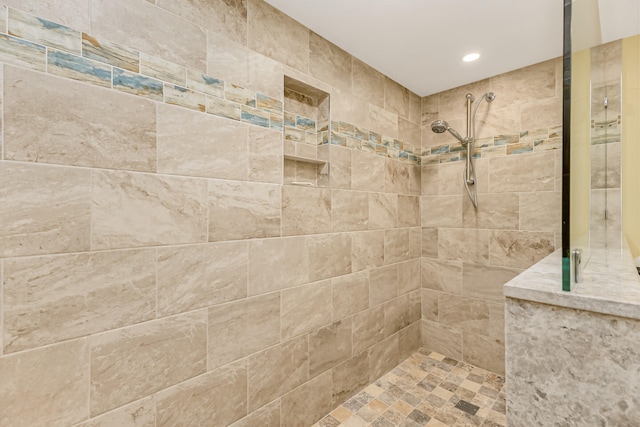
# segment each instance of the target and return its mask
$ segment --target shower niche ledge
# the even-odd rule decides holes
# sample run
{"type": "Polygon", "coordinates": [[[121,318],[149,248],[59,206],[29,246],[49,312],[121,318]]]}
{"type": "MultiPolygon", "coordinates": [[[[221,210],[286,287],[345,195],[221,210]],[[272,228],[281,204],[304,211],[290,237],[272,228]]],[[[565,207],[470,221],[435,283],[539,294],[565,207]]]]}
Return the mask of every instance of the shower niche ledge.
{"type": "Polygon", "coordinates": [[[329,155],[330,97],[328,93],[318,88],[285,75],[284,80],[284,104],[283,141],[284,153],[283,184],[288,185],[300,185],[312,187],[329,187],[329,155]]]}

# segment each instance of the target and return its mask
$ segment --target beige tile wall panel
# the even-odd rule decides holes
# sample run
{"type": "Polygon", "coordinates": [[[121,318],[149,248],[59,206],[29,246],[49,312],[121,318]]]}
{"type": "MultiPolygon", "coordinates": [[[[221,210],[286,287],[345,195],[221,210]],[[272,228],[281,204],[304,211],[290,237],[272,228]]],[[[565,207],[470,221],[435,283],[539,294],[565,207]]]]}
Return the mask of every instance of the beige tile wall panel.
{"type": "MultiPolygon", "coordinates": [[[[409,293],[410,315],[410,321],[412,324],[419,321],[421,318],[421,289],[416,290],[409,293]]],[[[417,335],[420,335],[419,330],[417,335]]]]}
{"type": "Polygon", "coordinates": [[[398,227],[417,227],[421,225],[420,198],[415,196],[410,196],[398,195],[398,227]]]}
{"type": "Polygon", "coordinates": [[[489,368],[494,372],[499,374],[504,375],[505,371],[505,347],[503,338],[493,338],[477,334],[464,332],[464,358],[465,362],[478,366],[485,366],[489,368]]]}
{"type": "Polygon", "coordinates": [[[369,193],[369,229],[384,229],[397,227],[398,221],[398,197],[396,194],[380,193],[369,193]]]}
{"type": "Polygon", "coordinates": [[[96,335],[90,338],[91,350],[91,415],[95,416],[206,372],[207,334],[207,317],[206,309],[186,314],[146,323],[96,335]]]}
{"type": "Polygon", "coordinates": [[[462,216],[463,196],[453,195],[441,195],[439,196],[423,196],[420,203],[421,213],[421,225],[424,227],[430,227],[434,228],[441,227],[455,227],[459,228],[463,226],[462,216]]]}
{"type": "Polygon", "coordinates": [[[216,241],[276,237],[280,235],[281,216],[281,189],[280,185],[244,182],[210,180],[209,185],[209,223],[208,227],[209,235],[209,241],[216,241]]]}
{"type": "Polygon", "coordinates": [[[308,238],[309,250],[309,280],[314,281],[349,274],[352,272],[352,263],[351,259],[352,243],[352,238],[350,233],[338,233],[327,235],[311,236],[308,238]]]}
{"type": "Polygon", "coordinates": [[[332,224],[332,232],[368,230],[369,218],[369,193],[343,190],[331,190],[332,224]]]}
{"type": "Polygon", "coordinates": [[[358,59],[353,56],[352,72],[353,94],[361,99],[366,101],[379,107],[384,108],[385,94],[385,76],[367,64],[358,59]]]}
{"type": "Polygon", "coordinates": [[[398,264],[394,264],[387,266],[370,270],[370,306],[373,307],[397,297],[398,293],[398,264]]]}
{"type": "Polygon", "coordinates": [[[421,322],[416,321],[399,332],[399,360],[402,361],[411,356],[415,351],[421,347],[421,322]]]}
{"type": "Polygon", "coordinates": [[[333,189],[343,189],[347,190],[352,188],[352,157],[357,151],[335,145],[329,146],[330,152],[330,187],[333,189]]]}
{"type": "Polygon", "coordinates": [[[152,172],[156,171],[156,106],[151,102],[140,97],[131,97],[109,90],[39,73],[11,67],[5,67],[5,159],[13,160],[152,172]]]}
{"type": "Polygon", "coordinates": [[[421,185],[422,185],[421,178],[421,167],[417,165],[411,164],[409,166],[409,191],[411,195],[419,196],[422,194],[422,190],[421,185]]]}
{"type": "Polygon", "coordinates": [[[407,162],[400,161],[387,158],[385,166],[385,192],[400,194],[410,194],[410,176],[409,172],[410,166],[407,162]]]}
{"type": "Polygon", "coordinates": [[[397,114],[372,104],[368,104],[369,110],[368,127],[373,131],[392,138],[397,138],[398,134],[398,118],[397,114]]]}
{"type": "Polygon", "coordinates": [[[71,0],[62,4],[55,0],[2,0],[1,3],[11,7],[54,22],[60,24],[70,27],[77,31],[90,32],[90,6],[91,0],[71,0]]]}
{"type": "Polygon", "coordinates": [[[247,297],[248,269],[248,244],[243,242],[221,243],[158,249],[157,262],[157,304],[158,316],[165,316],[202,308],[247,297]]]}
{"type": "Polygon", "coordinates": [[[331,95],[331,119],[335,121],[341,121],[349,123],[360,128],[370,129],[372,125],[370,121],[369,108],[369,103],[359,97],[352,95],[350,90],[345,88],[339,87],[334,85],[329,92],[331,95]]]}
{"type": "Polygon", "coordinates": [[[531,231],[548,231],[561,232],[561,213],[562,205],[561,203],[562,191],[554,191],[552,192],[536,192],[520,193],[519,197],[520,220],[519,229],[531,231]]]}
{"type": "Polygon", "coordinates": [[[382,266],[384,263],[384,230],[379,230],[375,231],[352,233],[352,268],[354,272],[382,266]]]}
{"type": "Polygon", "coordinates": [[[422,287],[445,292],[461,294],[463,289],[463,265],[461,261],[451,261],[426,258],[421,258],[422,287]]]}
{"type": "Polygon", "coordinates": [[[351,153],[352,158],[351,171],[351,189],[355,190],[379,192],[384,191],[384,178],[385,158],[374,154],[356,150],[351,153]]]}
{"type": "Polygon", "coordinates": [[[92,214],[92,249],[113,249],[117,248],[186,243],[197,243],[206,241],[207,181],[198,179],[95,170],[92,174],[93,187],[92,214]]]}
{"type": "Polygon", "coordinates": [[[248,47],[291,67],[306,72],[310,64],[309,53],[309,30],[298,22],[261,0],[247,0],[248,18],[248,47]]]}
{"type": "Polygon", "coordinates": [[[495,99],[491,105],[494,108],[505,108],[520,104],[543,99],[552,98],[556,96],[556,60],[554,59],[526,67],[490,78],[491,90],[497,94],[495,99]]]}
{"type": "Polygon", "coordinates": [[[504,284],[522,272],[521,269],[499,267],[488,265],[479,265],[463,263],[463,295],[481,299],[498,303],[504,303],[503,288],[504,284]]]}
{"type": "Polygon", "coordinates": [[[231,427],[252,427],[256,426],[269,427],[280,427],[281,423],[280,400],[277,400],[251,413],[244,418],[231,425],[231,427]]]}
{"type": "Polygon", "coordinates": [[[399,264],[399,272],[398,270],[399,278],[399,295],[403,295],[409,292],[417,290],[421,287],[421,260],[417,258],[399,264]]]}
{"type": "Polygon", "coordinates": [[[247,40],[247,4],[246,0],[234,0],[230,1],[220,0],[194,0],[186,2],[177,2],[170,0],[158,0],[156,3],[158,7],[165,9],[179,16],[187,21],[194,23],[209,30],[222,34],[230,39],[242,44],[246,44],[247,40]]]}
{"type": "Polygon", "coordinates": [[[156,293],[155,254],[153,250],[134,250],[97,253],[89,253],[4,260],[4,350],[6,354],[125,326],[155,318],[156,293]]]}
{"type": "Polygon", "coordinates": [[[327,280],[282,291],[281,308],[281,337],[283,341],[301,334],[331,323],[332,317],[332,307],[331,282],[327,280]]]}
{"type": "Polygon", "coordinates": [[[384,314],[385,320],[384,333],[386,338],[398,332],[402,329],[408,326],[411,322],[410,320],[411,314],[410,298],[408,294],[405,294],[384,304],[384,314]]]}
{"type": "MultiPolygon", "coordinates": [[[[410,241],[410,230],[406,228],[402,229],[393,229],[385,230],[385,265],[392,264],[405,261],[411,258],[410,241]]],[[[419,250],[418,255],[419,257],[419,250]]]]}
{"type": "Polygon", "coordinates": [[[0,256],[5,257],[83,251],[90,249],[91,205],[91,171],[71,168],[0,162],[0,198],[3,202],[0,206],[0,256]]]}
{"type": "Polygon", "coordinates": [[[248,132],[249,125],[210,115],[192,111],[179,107],[159,104],[158,109],[158,173],[237,180],[247,180],[249,167],[248,132]]]}
{"type": "Polygon", "coordinates": [[[156,398],[157,426],[192,426],[199,425],[226,426],[243,417],[247,414],[247,361],[243,360],[209,372],[158,393],[156,398]]]}
{"type": "Polygon", "coordinates": [[[369,374],[369,351],[363,351],[345,362],[339,365],[332,370],[332,406],[334,407],[345,401],[368,385],[370,383],[369,374]]]}
{"type": "Polygon", "coordinates": [[[521,121],[521,129],[534,129],[557,126],[561,125],[562,121],[562,97],[556,97],[538,101],[523,104],[520,108],[521,112],[520,123],[521,121]]]}
{"type": "Polygon", "coordinates": [[[332,376],[330,371],[304,384],[283,396],[281,400],[282,420],[282,427],[296,427],[312,425],[317,421],[330,412],[332,408],[332,376]]]}
{"type": "Polygon", "coordinates": [[[285,342],[249,357],[248,362],[248,382],[249,412],[254,410],[292,390],[308,380],[309,361],[308,356],[308,337],[304,335],[289,341],[285,342]]]}
{"type": "Polygon", "coordinates": [[[411,92],[401,85],[388,77],[385,77],[384,86],[385,100],[385,104],[384,108],[396,114],[401,118],[408,119],[409,115],[410,96],[411,92]]]}
{"type": "MultiPolygon", "coordinates": [[[[464,119],[466,116],[466,94],[471,93],[475,95],[477,99],[484,93],[490,90],[490,79],[485,79],[442,92],[438,94],[438,107],[437,111],[440,119],[444,119],[450,123],[454,119],[464,119]]],[[[478,120],[480,117],[481,110],[478,114],[478,120]]]]}
{"type": "Polygon", "coordinates": [[[502,303],[489,303],[490,313],[490,321],[488,335],[493,338],[497,338],[501,340],[505,338],[505,303],[501,302],[502,303]]]}
{"type": "Polygon", "coordinates": [[[278,343],[280,338],[281,312],[281,298],[279,293],[272,294],[241,300],[209,308],[208,313],[208,368],[212,369],[234,361],[278,343]]]}
{"type": "Polygon", "coordinates": [[[438,322],[438,300],[440,295],[445,295],[440,292],[435,291],[428,289],[421,289],[421,301],[422,319],[429,320],[429,321],[438,322]]]}
{"type": "Polygon", "coordinates": [[[2,409],[1,426],[30,426],[34,425],[61,426],[73,425],[86,419],[89,411],[88,396],[89,374],[89,349],[85,340],[74,340],[35,350],[7,356],[0,358],[0,405],[2,409]]]}
{"type": "Polygon", "coordinates": [[[369,349],[369,369],[370,382],[373,382],[391,370],[399,364],[399,337],[397,333],[369,349]]]}
{"type": "Polygon", "coordinates": [[[369,275],[366,271],[338,277],[332,279],[332,306],[333,320],[338,321],[359,312],[367,309],[369,305],[369,275]]]}
{"type": "Polygon", "coordinates": [[[309,188],[294,186],[282,186],[282,233],[284,236],[291,235],[314,234],[330,232],[331,226],[331,193],[329,189],[319,188],[309,188]]]}
{"type": "Polygon", "coordinates": [[[403,118],[399,118],[398,123],[398,137],[401,141],[406,142],[412,144],[415,148],[416,152],[420,151],[419,150],[421,138],[421,130],[419,125],[408,120],[403,118]]]}
{"type": "Polygon", "coordinates": [[[490,160],[490,171],[489,176],[491,192],[519,192],[542,191],[549,191],[554,189],[555,172],[554,163],[554,152],[546,152],[538,154],[531,154],[523,156],[510,156],[499,158],[494,158],[490,160]]]}
{"type": "Polygon", "coordinates": [[[489,245],[490,231],[482,229],[440,228],[438,236],[438,251],[440,259],[451,260],[466,261],[481,264],[487,264],[489,261],[489,245]]]}
{"type": "Polygon", "coordinates": [[[366,350],[384,339],[384,305],[379,305],[356,314],[353,319],[353,353],[356,354],[366,350]]]}
{"type": "Polygon", "coordinates": [[[173,14],[142,0],[93,0],[91,4],[91,32],[93,36],[121,44],[197,71],[205,71],[207,38],[205,30],[188,20],[177,17],[173,14]],[[155,25],[140,25],[141,22],[153,22],[155,25]]]}
{"type": "Polygon", "coordinates": [[[249,242],[249,277],[248,292],[250,296],[282,289],[309,282],[308,238],[303,237],[256,240],[249,242]]]}
{"type": "Polygon", "coordinates": [[[422,257],[437,258],[438,256],[438,244],[437,246],[438,228],[422,228],[422,257]]]}
{"type": "Polygon", "coordinates": [[[489,304],[485,301],[463,297],[456,295],[442,294],[438,296],[438,321],[443,324],[471,333],[479,334],[487,332],[489,325],[489,304]]]}
{"type": "MultiPolygon", "coordinates": [[[[477,112],[476,133],[476,138],[486,138],[493,137],[497,135],[507,135],[518,134],[519,130],[526,128],[521,127],[521,119],[518,107],[510,107],[498,109],[491,106],[482,112],[477,112]]],[[[458,129],[465,129],[465,125],[461,123],[458,129]]],[[[534,128],[539,128],[542,126],[537,126],[534,128]]]]}
{"type": "Polygon", "coordinates": [[[319,79],[350,94],[352,90],[352,56],[345,51],[312,31],[309,31],[309,74],[314,77],[319,79]]]}
{"type": "Polygon", "coordinates": [[[124,406],[99,416],[80,424],[74,427],[109,427],[116,426],[139,427],[156,427],[156,404],[155,397],[151,396],[124,406]]]}
{"type": "Polygon", "coordinates": [[[465,228],[500,229],[517,229],[519,224],[519,198],[518,194],[512,193],[501,193],[497,194],[485,194],[478,196],[478,205],[475,209],[469,197],[462,196],[463,214],[463,223],[465,228]]]}
{"type": "Polygon", "coordinates": [[[248,180],[260,182],[282,184],[283,168],[282,158],[283,152],[282,134],[281,132],[264,129],[254,126],[249,126],[249,160],[248,180]]]}
{"type": "Polygon", "coordinates": [[[463,360],[462,346],[463,340],[462,331],[439,323],[423,319],[421,332],[422,338],[422,346],[428,351],[435,351],[439,353],[447,355],[458,360],[463,360]]]}
{"type": "Polygon", "coordinates": [[[314,377],[349,359],[352,355],[352,318],[347,318],[316,330],[309,334],[309,371],[310,377],[314,377]]]}
{"type": "Polygon", "coordinates": [[[420,227],[413,227],[408,229],[409,233],[409,259],[415,259],[420,258],[421,254],[421,246],[422,242],[421,229],[420,227]]]}
{"type": "Polygon", "coordinates": [[[505,231],[493,231],[491,234],[489,248],[491,264],[525,269],[544,258],[555,250],[555,242],[554,233],[550,232],[505,231]]]}
{"type": "MultiPolygon", "coordinates": [[[[420,127],[421,119],[421,97],[411,91],[410,95],[409,106],[409,121],[416,124],[420,127]]],[[[420,145],[420,139],[415,142],[417,149],[420,145]]]]}

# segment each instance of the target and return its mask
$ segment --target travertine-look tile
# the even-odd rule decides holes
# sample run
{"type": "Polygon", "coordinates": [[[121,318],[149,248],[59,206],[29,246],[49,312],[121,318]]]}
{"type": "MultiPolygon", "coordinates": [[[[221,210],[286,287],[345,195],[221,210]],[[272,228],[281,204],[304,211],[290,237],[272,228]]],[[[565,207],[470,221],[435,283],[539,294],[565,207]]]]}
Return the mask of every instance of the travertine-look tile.
{"type": "Polygon", "coordinates": [[[384,87],[385,101],[385,108],[390,111],[397,114],[400,117],[407,119],[409,118],[409,109],[410,91],[398,83],[388,77],[385,77],[384,87]]]}
{"type": "Polygon", "coordinates": [[[385,230],[385,264],[391,264],[408,260],[410,257],[410,230],[405,228],[406,229],[395,229],[385,230]]]}
{"type": "Polygon", "coordinates": [[[241,242],[212,244],[158,249],[157,264],[157,287],[158,291],[157,302],[158,316],[164,316],[206,307],[246,297],[247,293],[247,286],[248,244],[241,242]]]}
{"type": "Polygon", "coordinates": [[[354,272],[382,266],[384,263],[384,230],[378,230],[380,231],[358,232],[352,234],[352,267],[354,272]]]}
{"type": "Polygon", "coordinates": [[[454,195],[442,195],[438,196],[425,196],[421,198],[421,225],[424,227],[461,227],[463,223],[462,220],[462,210],[463,200],[462,196],[454,195]]]}
{"type": "Polygon", "coordinates": [[[251,427],[255,426],[272,427],[280,427],[281,412],[280,411],[280,401],[277,400],[251,413],[246,417],[234,423],[231,427],[251,427]]]}
{"type": "Polygon", "coordinates": [[[155,253],[151,250],[136,250],[98,253],[89,253],[5,260],[4,267],[4,352],[6,354],[141,322],[155,318],[155,253]]]}
{"type": "Polygon", "coordinates": [[[309,334],[309,375],[313,377],[349,359],[352,355],[352,318],[347,318],[316,330],[309,334]]]}
{"type": "Polygon", "coordinates": [[[212,369],[264,349],[279,342],[280,334],[280,314],[281,298],[277,292],[272,294],[245,299],[230,303],[212,307],[208,310],[208,368],[212,369]]]}
{"type": "Polygon", "coordinates": [[[438,322],[438,299],[441,293],[427,289],[421,289],[421,305],[422,319],[429,320],[429,321],[438,322]]]}
{"type": "Polygon", "coordinates": [[[475,209],[469,198],[463,196],[463,223],[465,228],[500,229],[517,229],[519,222],[519,196],[514,193],[502,193],[498,194],[483,194],[478,196],[478,205],[475,209]]]}
{"type": "Polygon", "coordinates": [[[372,307],[394,298],[398,295],[398,264],[391,265],[370,270],[370,306],[372,307]]]}
{"type": "Polygon", "coordinates": [[[320,419],[332,409],[332,376],[331,372],[327,372],[284,395],[281,400],[282,420],[282,427],[295,427],[311,425],[320,419]]]}
{"type": "Polygon", "coordinates": [[[472,229],[440,228],[438,235],[438,253],[440,259],[467,261],[485,265],[489,260],[489,230],[481,229],[472,229]]]}
{"type": "Polygon", "coordinates": [[[385,94],[385,76],[359,59],[353,57],[352,71],[353,93],[356,96],[379,107],[384,108],[385,94]]]}
{"type": "Polygon", "coordinates": [[[518,269],[498,267],[487,265],[479,265],[463,263],[463,295],[500,303],[504,302],[503,289],[504,284],[523,271],[518,269]]]}
{"type": "Polygon", "coordinates": [[[309,280],[314,281],[352,273],[352,263],[351,258],[352,242],[351,235],[347,233],[337,233],[328,235],[312,236],[308,238],[309,252],[309,280]]]}
{"type": "Polygon", "coordinates": [[[331,194],[330,190],[321,188],[309,188],[293,186],[282,186],[282,234],[286,236],[290,235],[313,234],[329,232],[331,227],[331,194]]]}
{"type": "Polygon", "coordinates": [[[504,338],[492,338],[487,336],[474,333],[469,333],[465,331],[463,334],[464,358],[465,362],[479,366],[497,373],[504,375],[505,371],[505,351],[504,338]]]}
{"type": "Polygon", "coordinates": [[[372,104],[369,104],[368,126],[373,131],[392,138],[396,138],[398,133],[398,116],[394,113],[372,104]]]}
{"type": "Polygon", "coordinates": [[[97,415],[203,373],[206,371],[207,326],[206,311],[199,311],[113,331],[91,337],[91,416],[97,415]]]}
{"type": "Polygon", "coordinates": [[[64,426],[72,425],[86,419],[88,412],[89,355],[88,346],[85,340],[75,340],[0,358],[0,376],[2,380],[0,387],[0,405],[2,409],[2,424],[7,426],[20,425],[31,425],[64,426]]]}
{"type": "Polygon", "coordinates": [[[183,18],[200,26],[221,34],[239,43],[246,44],[247,38],[247,5],[246,0],[235,0],[231,1],[217,0],[196,0],[183,3],[179,3],[169,0],[158,0],[156,3],[158,7],[165,9],[183,18]]]}
{"type": "Polygon", "coordinates": [[[439,291],[461,294],[463,289],[463,266],[461,261],[451,261],[425,258],[421,258],[422,287],[439,291]]]}
{"type": "Polygon", "coordinates": [[[248,381],[249,411],[252,411],[281,396],[307,381],[309,364],[308,355],[308,340],[306,335],[283,343],[259,353],[250,356],[248,360],[248,381]]]}
{"type": "Polygon", "coordinates": [[[248,175],[248,125],[207,114],[203,114],[186,109],[167,105],[158,105],[158,172],[162,173],[225,179],[246,180],[248,175]]]}
{"type": "Polygon", "coordinates": [[[374,381],[395,367],[399,362],[399,339],[398,334],[394,334],[394,335],[384,340],[372,347],[369,351],[369,368],[370,382],[374,381]]]}
{"type": "Polygon", "coordinates": [[[491,192],[514,192],[554,190],[555,171],[554,166],[554,152],[544,152],[544,153],[525,155],[527,156],[511,156],[491,158],[489,171],[490,189],[491,192]]]}
{"type": "Polygon", "coordinates": [[[365,271],[332,279],[332,298],[333,320],[338,321],[343,319],[351,315],[367,309],[369,305],[369,274],[365,271]]]}
{"type": "Polygon", "coordinates": [[[369,193],[369,229],[379,229],[394,228],[397,226],[398,216],[398,197],[396,194],[382,193],[369,193]]]}
{"type": "Polygon", "coordinates": [[[5,159],[14,160],[144,171],[155,171],[156,158],[156,129],[155,106],[150,102],[139,97],[124,96],[113,91],[8,66],[5,71],[5,159]],[[53,104],[60,108],[50,108],[53,104]]]}
{"type": "Polygon", "coordinates": [[[555,244],[554,233],[550,232],[505,231],[493,231],[490,237],[489,248],[489,260],[492,265],[499,265],[508,267],[527,268],[544,258],[555,250],[555,244]]]}
{"type": "Polygon", "coordinates": [[[555,60],[550,60],[513,71],[490,78],[491,90],[500,95],[491,103],[497,108],[503,108],[530,101],[555,97],[556,91],[555,60]]]}
{"type": "Polygon", "coordinates": [[[254,126],[249,126],[249,161],[248,180],[253,181],[282,184],[282,174],[283,170],[282,157],[283,154],[282,133],[268,129],[264,129],[254,126]]]}
{"type": "Polygon", "coordinates": [[[357,354],[369,348],[384,339],[384,305],[378,305],[378,306],[356,314],[353,319],[353,353],[357,354]]]}
{"type": "Polygon", "coordinates": [[[385,159],[381,156],[363,151],[356,150],[351,153],[352,157],[351,164],[351,189],[355,190],[379,192],[384,191],[384,175],[385,159]]]}
{"type": "Polygon", "coordinates": [[[368,228],[369,212],[369,194],[364,192],[336,190],[331,190],[331,197],[332,219],[332,232],[365,230],[368,228]]]}
{"type": "Polygon", "coordinates": [[[330,323],[332,318],[331,283],[327,280],[282,291],[281,328],[282,341],[293,337],[330,323]]]}
{"type": "Polygon", "coordinates": [[[62,4],[54,0],[3,0],[3,4],[7,5],[8,7],[18,9],[29,13],[35,16],[44,18],[51,21],[67,26],[79,31],[90,32],[90,0],[71,0],[62,4]]]}
{"type": "Polygon", "coordinates": [[[94,36],[132,47],[142,52],[197,70],[204,71],[205,67],[206,47],[206,33],[203,29],[191,22],[177,17],[173,14],[144,1],[133,2],[125,0],[93,0],[91,6],[91,32],[94,36]],[[155,25],[140,25],[141,22],[153,22],[155,25]]]}
{"type": "Polygon", "coordinates": [[[79,251],[88,250],[90,245],[91,198],[91,173],[87,170],[1,162],[0,167],[0,198],[3,202],[0,207],[0,256],[5,257],[79,251]]]}
{"type": "Polygon", "coordinates": [[[404,360],[408,358],[414,352],[421,347],[421,337],[420,322],[416,321],[407,327],[401,330],[399,334],[399,360],[404,360]]]}
{"type": "Polygon", "coordinates": [[[249,295],[255,295],[285,288],[309,282],[309,271],[308,242],[306,237],[294,237],[292,238],[264,239],[250,241],[249,246],[249,282],[248,287],[249,295]]]}
{"type": "Polygon", "coordinates": [[[388,337],[396,333],[410,324],[411,311],[410,302],[410,298],[408,294],[405,294],[384,304],[385,318],[385,337],[388,337]]]}
{"type": "Polygon", "coordinates": [[[415,227],[421,225],[420,221],[421,217],[420,206],[420,198],[415,196],[408,196],[398,195],[398,227],[415,227]]]}
{"type": "Polygon", "coordinates": [[[519,229],[531,231],[551,231],[560,232],[562,223],[561,219],[562,199],[562,195],[561,191],[548,192],[524,193],[519,194],[520,200],[520,222],[519,229]]]}
{"type": "Polygon", "coordinates": [[[413,259],[399,264],[398,281],[399,296],[418,289],[421,287],[421,259],[413,259]]]}
{"type": "Polygon", "coordinates": [[[436,258],[438,257],[438,246],[437,242],[438,234],[438,228],[422,228],[422,238],[421,249],[423,257],[436,258]]]}
{"type": "Polygon", "coordinates": [[[309,29],[264,1],[256,0],[247,0],[248,14],[248,47],[296,69],[306,72],[309,66],[309,29]]]}
{"type": "Polygon", "coordinates": [[[370,383],[369,374],[369,352],[365,351],[360,353],[343,363],[339,365],[332,370],[332,405],[334,407],[343,402],[361,390],[370,383]]]}
{"type": "Polygon", "coordinates": [[[521,129],[533,129],[557,126],[561,125],[562,121],[562,96],[559,96],[551,98],[525,103],[520,108],[520,115],[521,129]]]}
{"type": "Polygon", "coordinates": [[[93,187],[92,214],[92,249],[109,249],[155,245],[204,242],[206,238],[206,211],[207,181],[189,178],[169,177],[134,173],[101,171],[95,170],[92,174],[93,187]]]}
{"type": "Polygon", "coordinates": [[[245,182],[225,181],[218,181],[210,180],[209,185],[209,241],[216,241],[271,237],[280,236],[281,190],[280,185],[245,182]]]}
{"type": "Polygon", "coordinates": [[[385,171],[385,192],[397,193],[398,194],[410,194],[410,176],[409,172],[410,166],[407,162],[400,161],[388,158],[386,158],[385,171]]]}
{"type": "MultiPolygon", "coordinates": [[[[455,118],[464,118],[466,113],[466,93],[471,93],[477,96],[488,91],[490,87],[490,81],[485,79],[439,93],[438,96],[438,111],[441,117],[450,122],[450,119],[455,118]]],[[[423,102],[423,113],[425,110],[425,105],[423,102]]]]}
{"type": "Polygon", "coordinates": [[[352,86],[351,76],[352,70],[352,58],[350,54],[312,31],[309,34],[309,74],[314,77],[350,93],[352,86]]]}
{"type": "Polygon", "coordinates": [[[142,427],[156,427],[156,422],[155,397],[148,397],[109,412],[77,425],[76,427],[104,427],[119,426],[142,427]]]}
{"type": "Polygon", "coordinates": [[[422,346],[429,351],[435,351],[456,359],[462,360],[462,346],[463,336],[462,331],[436,322],[432,322],[427,320],[422,320],[422,346]]]}
{"type": "Polygon", "coordinates": [[[330,152],[330,187],[333,189],[351,189],[352,173],[352,156],[356,151],[336,145],[329,146],[330,152]]]}
{"type": "Polygon", "coordinates": [[[241,418],[247,414],[247,362],[244,360],[209,372],[205,374],[158,393],[156,398],[157,426],[221,425],[228,425],[241,418]]]}
{"type": "Polygon", "coordinates": [[[485,301],[463,297],[458,295],[442,294],[438,296],[438,321],[443,324],[462,330],[466,333],[478,334],[487,333],[489,325],[489,304],[485,301]]]}

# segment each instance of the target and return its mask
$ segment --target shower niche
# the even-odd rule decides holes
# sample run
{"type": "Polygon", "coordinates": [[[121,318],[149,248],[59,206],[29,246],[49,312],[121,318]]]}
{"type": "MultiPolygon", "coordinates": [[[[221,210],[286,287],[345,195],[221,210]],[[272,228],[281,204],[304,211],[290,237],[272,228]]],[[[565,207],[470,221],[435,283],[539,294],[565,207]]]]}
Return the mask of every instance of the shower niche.
{"type": "Polygon", "coordinates": [[[295,185],[313,187],[329,187],[329,173],[330,95],[326,92],[285,75],[284,80],[284,120],[283,124],[284,146],[284,171],[283,184],[288,185],[295,185]]]}

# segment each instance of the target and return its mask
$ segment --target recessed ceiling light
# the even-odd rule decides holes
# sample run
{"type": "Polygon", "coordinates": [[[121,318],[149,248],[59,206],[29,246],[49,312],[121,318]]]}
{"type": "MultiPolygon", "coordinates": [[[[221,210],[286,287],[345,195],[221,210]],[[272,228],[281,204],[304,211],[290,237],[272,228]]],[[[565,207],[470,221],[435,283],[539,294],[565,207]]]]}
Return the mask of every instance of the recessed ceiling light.
{"type": "Polygon", "coordinates": [[[464,56],[463,59],[464,62],[471,62],[477,60],[480,56],[480,54],[478,53],[471,53],[464,56]]]}

